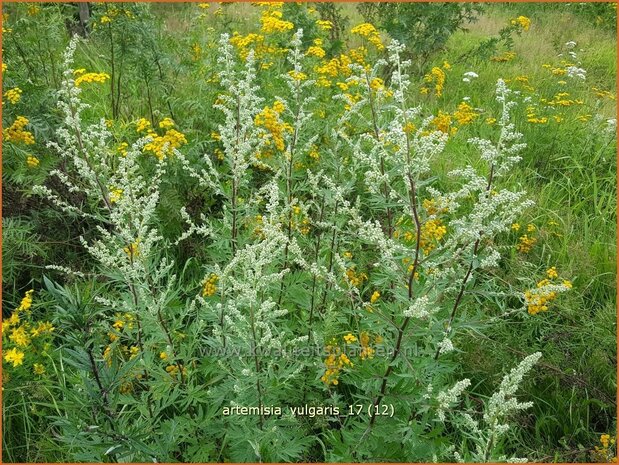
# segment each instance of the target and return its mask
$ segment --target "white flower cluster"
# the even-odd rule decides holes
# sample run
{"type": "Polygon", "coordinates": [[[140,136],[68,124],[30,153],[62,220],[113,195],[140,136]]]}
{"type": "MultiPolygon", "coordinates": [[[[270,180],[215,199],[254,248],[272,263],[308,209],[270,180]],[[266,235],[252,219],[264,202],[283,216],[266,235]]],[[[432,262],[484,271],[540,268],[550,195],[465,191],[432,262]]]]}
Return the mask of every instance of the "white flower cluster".
{"type": "Polygon", "coordinates": [[[437,416],[440,421],[445,421],[446,418],[445,413],[451,406],[459,402],[459,399],[463,392],[470,386],[471,382],[469,379],[464,379],[459,381],[451,388],[440,392],[437,396],[438,405],[437,412],[437,416]]]}
{"type": "MultiPolygon", "coordinates": [[[[469,432],[469,436],[476,447],[467,447],[467,462],[497,462],[522,463],[528,460],[496,454],[495,451],[501,450],[500,438],[511,428],[508,421],[513,414],[532,406],[532,402],[519,402],[515,396],[525,376],[541,358],[541,353],[537,352],[528,356],[515,368],[505,375],[498,389],[486,403],[481,419],[477,420],[467,412],[457,415],[452,415],[452,421],[457,422],[469,432]]],[[[440,393],[438,397],[439,405],[437,416],[442,422],[446,419],[445,410],[455,403],[468,384],[462,390],[460,384],[469,380],[463,380],[457,384],[450,390],[440,393]]],[[[464,455],[460,452],[454,451],[454,457],[459,461],[464,455]]]]}

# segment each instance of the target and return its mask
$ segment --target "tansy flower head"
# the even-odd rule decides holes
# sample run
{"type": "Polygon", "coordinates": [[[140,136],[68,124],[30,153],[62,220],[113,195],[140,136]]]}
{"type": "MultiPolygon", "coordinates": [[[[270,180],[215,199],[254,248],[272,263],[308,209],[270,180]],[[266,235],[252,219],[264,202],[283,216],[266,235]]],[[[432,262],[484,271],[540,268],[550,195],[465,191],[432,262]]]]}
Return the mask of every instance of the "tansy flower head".
{"type": "Polygon", "coordinates": [[[202,297],[211,297],[216,293],[217,289],[217,283],[219,279],[218,275],[212,273],[205,281],[203,285],[202,292],[202,297]]]}
{"type": "Polygon", "coordinates": [[[148,129],[151,125],[150,121],[144,118],[140,118],[136,123],[136,132],[142,132],[148,129]]]}
{"type": "Polygon", "coordinates": [[[363,23],[352,28],[351,31],[352,34],[356,34],[366,38],[373,45],[379,50],[383,50],[384,46],[381,41],[379,33],[375,27],[375,26],[369,23],[363,23]]]}
{"type": "Polygon", "coordinates": [[[35,143],[34,137],[32,133],[23,129],[30,123],[28,119],[22,116],[18,116],[12,124],[7,128],[3,130],[3,135],[5,140],[15,143],[23,143],[27,145],[30,145],[35,143]]]}
{"type": "Polygon", "coordinates": [[[167,117],[166,118],[165,118],[159,123],[159,127],[163,129],[169,129],[173,127],[174,127],[174,122],[171,118],[167,117]]]}
{"type": "Polygon", "coordinates": [[[531,20],[527,17],[523,16],[519,16],[516,18],[511,20],[511,24],[520,26],[524,31],[528,31],[530,27],[531,23],[531,20]]]}
{"type": "Polygon", "coordinates": [[[79,87],[84,83],[103,83],[111,77],[106,73],[85,73],[78,76],[75,80],[75,86],[79,87]]]}
{"type": "Polygon", "coordinates": [[[29,155],[26,160],[27,166],[30,168],[35,168],[40,165],[40,161],[38,158],[31,155],[29,155]]]}
{"type": "Polygon", "coordinates": [[[16,104],[20,101],[21,97],[22,91],[19,87],[15,87],[6,91],[3,96],[12,104],[16,104]]]}

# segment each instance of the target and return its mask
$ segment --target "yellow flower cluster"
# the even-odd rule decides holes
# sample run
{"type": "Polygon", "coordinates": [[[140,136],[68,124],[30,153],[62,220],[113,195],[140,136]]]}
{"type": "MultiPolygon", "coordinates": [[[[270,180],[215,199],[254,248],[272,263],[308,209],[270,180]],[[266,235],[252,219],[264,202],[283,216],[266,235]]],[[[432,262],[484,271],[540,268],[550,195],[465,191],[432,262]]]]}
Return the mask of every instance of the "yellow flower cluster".
{"type": "Polygon", "coordinates": [[[475,120],[479,115],[474,109],[473,107],[466,102],[461,102],[458,106],[457,110],[452,114],[460,126],[469,124],[475,120]]]}
{"type": "Polygon", "coordinates": [[[29,120],[23,116],[18,116],[11,126],[3,130],[3,136],[5,141],[16,143],[23,143],[27,145],[30,145],[35,143],[34,137],[32,133],[24,130],[25,126],[29,124],[29,120]]]}
{"type": "Polygon", "coordinates": [[[346,354],[343,354],[336,340],[332,340],[330,344],[326,346],[328,356],[324,361],[325,367],[325,371],[321,378],[321,379],[327,386],[332,385],[339,385],[339,377],[342,370],[346,367],[352,367],[354,366],[346,354]]]}
{"type": "Polygon", "coordinates": [[[19,306],[18,307],[15,311],[16,312],[29,312],[31,308],[33,299],[34,290],[30,289],[32,290],[27,291],[21,301],[19,306]]]}
{"type": "Polygon", "coordinates": [[[327,61],[323,61],[320,65],[316,66],[314,70],[319,76],[316,82],[316,85],[322,87],[331,87],[332,81],[328,78],[335,78],[339,76],[348,77],[351,73],[349,66],[352,62],[351,58],[347,55],[342,54],[338,57],[335,57],[327,61]]]}
{"type": "MultiPolygon", "coordinates": [[[[254,50],[256,59],[264,59],[267,57],[280,54],[285,54],[288,50],[285,48],[270,44],[265,44],[265,36],[260,34],[250,33],[246,35],[242,35],[235,31],[230,39],[230,43],[238,50],[240,58],[245,60],[252,49],[254,50]]],[[[272,61],[261,63],[261,69],[268,69],[273,63],[272,61]]]]}
{"type": "Polygon", "coordinates": [[[380,38],[380,35],[375,26],[369,23],[363,23],[356,26],[351,29],[351,33],[359,35],[366,38],[373,45],[379,50],[383,50],[384,46],[380,38]]]}
{"type": "Polygon", "coordinates": [[[201,46],[197,43],[195,43],[191,46],[192,56],[192,61],[197,62],[195,61],[199,61],[202,55],[202,50],[201,46]]]}
{"type": "Polygon", "coordinates": [[[326,54],[325,50],[322,47],[323,42],[322,39],[318,38],[313,41],[313,45],[309,47],[306,53],[307,56],[312,56],[320,58],[324,58],[326,54]]]}
{"type": "Polygon", "coordinates": [[[365,64],[365,59],[368,53],[368,51],[366,47],[362,46],[355,48],[349,50],[350,59],[354,62],[358,64],[365,64]]]}
{"type": "Polygon", "coordinates": [[[266,34],[275,33],[282,33],[293,29],[294,25],[293,23],[282,19],[283,15],[280,5],[274,4],[270,4],[268,8],[263,11],[260,21],[262,25],[261,32],[266,34]]]}
{"type": "Polygon", "coordinates": [[[515,78],[516,82],[520,83],[524,89],[529,91],[531,92],[535,91],[535,88],[531,86],[529,80],[528,76],[524,75],[520,75],[522,76],[518,76],[515,78]]]}
{"type": "Polygon", "coordinates": [[[580,99],[571,99],[565,98],[570,96],[570,94],[566,92],[560,92],[555,95],[551,100],[544,99],[540,99],[541,102],[551,106],[561,106],[565,107],[575,105],[580,105],[584,104],[584,100],[580,99]]]}
{"type": "MultiPolygon", "coordinates": [[[[443,91],[445,82],[446,76],[445,72],[439,67],[433,67],[430,72],[424,76],[424,82],[428,84],[434,84],[434,94],[438,97],[442,96],[443,91]]],[[[429,88],[425,86],[419,91],[423,94],[429,94],[429,88]]]]}
{"type": "Polygon", "coordinates": [[[121,142],[117,148],[117,152],[123,157],[127,155],[128,151],[128,143],[126,142],[121,142]]]}
{"type": "Polygon", "coordinates": [[[321,30],[331,30],[333,26],[332,22],[327,20],[318,20],[317,19],[316,24],[321,30]]]}
{"type": "MultiPolygon", "coordinates": [[[[255,117],[254,121],[257,126],[265,128],[270,135],[273,143],[278,151],[283,151],[285,147],[284,136],[285,132],[292,132],[292,127],[287,123],[282,122],[280,116],[285,109],[284,104],[279,100],[274,103],[272,107],[266,107],[259,113],[255,117]]],[[[271,141],[267,141],[267,145],[270,145],[271,141]]]]}
{"type": "Polygon", "coordinates": [[[374,291],[370,298],[370,303],[374,304],[380,297],[381,295],[379,291],[374,291]]]}
{"type": "MultiPolygon", "coordinates": [[[[119,9],[113,6],[106,10],[106,12],[100,19],[100,24],[108,24],[112,22],[116,18],[123,13],[127,18],[134,18],[134,13],[127,9],[119,9]]],[[[96,21],[94,25],[96,28],[96,21]]]]}
{"type": "MultiPolygon", "coordinates": [[[[532,224],[527,224],[527,233],[519,237],[518,243],[516,246],[516,250],[521,253],[527,253],[531,251],[533,247],[537,242],[537,238],[532,235],[538,229],[532,224]],[[528,235],[531,234],[531,236],[528,235]]],[[[515,231],[519,231],[521,227],[517,222],[511,225],[511,229],[515,231]]]]}
{"type": "Polygon", "coordinates": [[[421,227],[421,231],[420,246],[426,255],[436,248],[437,243],[443,238],[447,231],[447,229],[439,218],[427,220],[421,227]]]}
{"type": "MultiPolygon", "coordinates": [[[[112,357],[114,353],[113,347],[111,344],[117,341],[122,336],[122,332],[126,329],[131,330],[134,328],[136,320],[136,316],[130,313],[116,313],[114,317],[114,321],[112,325],[112,330],[107,333],[110,341],[110,345],[107,345],[103,353],[103,357],[107,365],[111,366],[113,361],[112,357]]],[[[118,354],[131,360],[136,358],[139,354],[140,350],[137,345],[130,345],[122,344],[119,348],[118,354]]]]}
{"type": "Polygon", "coordinates": [[[591,455],[594,462],[603,463],[617,463],[617,458],[615,454],[615,449],[616,439],[608,434],[602,434],[600,437],[600,446],[596,445],[591,455]]]}
{"type": "Polygon", "coordinates": [[[8,363],[12,363],[14,368],[22,364],[25,356],[24,352],[21,351],[15,348],[13,348],[5,352],[4,356],[4,360],[8,363]]]}
{"type": "Polygon", "coordinates": [[[109,189],[109,199],[111,203],[115,203],[119,201],[122,197],[123,193],[122,189],[111,186],[109,189]]]}
{"type": "Polygon", "coordinates": [[[531,20],[527,17],[521,15],[516,18],[512,19],[511,22],[512,25],[516,25],[520,27],[525,31],[529,30],[531,24],[531,20]]]}
{"type": "MultiPolygon", "coordinates": [[[[187,143],[187,140],[184,134],[172,128],[175,124],[170,118],[166,118],[159,123],[159,127],[166,130],[165,134],[159,135],[154,131],[152,129],[146,134],[152,138],[151,142],[147,143],[144,147],[144,151],[153,153],[160,160],[173,153],[174,150],[187,143]]],[[[138,122],[138,132],[147,128],[151,125],[145,120],[143,119],[138,122]],[[139,125],[145,121],[149,124],[147,126],[139,125]]]]}
{"type": "Polygon", "coordinates": [[[159,123],[159,127],[163,129],[169,129],[173,127],[174,127],[174,123],[172,119],[168,117],[167,117],[160,121],[159,123]]]}
{"type": "Polygon", "coordinates": [[[527,120],[529,123],[536,124],[546,124],[548,121],[548,117],[544,116],[540,117],[536,114],[536,109],[532,106],[528,106],[527,109],[527,120]]]}
{"type": "MultiPolygon", "coordinates": [[[[556,299],[558,295],[556,284],[553,280],[559,279],[556,267],[551,267],[546,272],[547,278],[543,279],[537,283],[536,289],[528,290],[524,293],[525,303],[526,304],[528,313],[532,315],[547,311],[550,303],[556,299]]],[[[562,285],[565,290],[572,289],[572,283],[568,280],[563,280],[562,285]]]]}
{"type": "MultiPolygon", "coordinates": [[[[15,345],[10,349],[4,351],[4,361],[11,364],[15,367],[22,365],[26,355],[25,351],[32,343],[34,339],[54,331],[54,327],[50,322],[40,321],[35,324],[30,319],[34,290],[29,290],[25,294],[21,301],[19,306],[13,311],[10,317],[3,320],[2,325],[3,347],[6,349],[9,344],[15,345]],[[4,339],[5,335],[9,333],[8,340],[4,339]]],[[[32,353],[37,354],[41,348],[35,346],[32,353]]]]}
{"type": "Polygon", "coordinates": [[[457,127],[451,127],[452,123],[452,118],[450,114],[439,110],[438,115],[434,117],[431,123],[437,130],[442,132],[446,134],[454,135],[457,131],[457,127]]]}
{"type": "Polygon", "coordinates": [[[362,331],[359,336],[359,342],[362,349],[359,357],[363,360],[374,358],[375,350],[370,344],[370,336],[367,331],[362,331]]]}
{"type": "Polygon", "coordinates": [[[430,199],[424,199],[422,203],[423,207],[427,212],[430,215],[435,215],[448,212],[448,208],[445,207],[439,208],[438,202],[434,199],[432,198],[430,199]]]}
{"type": "Polygon", "coordinates": [[[26,331],[25,326],[20,326],[13,329],[9,335],[9,339],[17,346],[23,347],[27,346],[30,342],[30,338],[26,331]]]}
{"type": "Polygon", "coordinates": [[[348,344],[349,344],[353,343],[357,341],[357,338],[353,335],[350,333],[349,333],[343,337],[344,341],[348,344]]]}
{"type": "Polygon", "coordinates": [[[294,79],[295,81],[299,82],[303,81],[307,79],[307,75],[305,73],[298,71],[292,70],[288,72],[288,75],[294,79]]]}
{"type": "MultiPolygon", "coordinates": [[[[176,378],[179,373],[179,366],[177,365],[168,365],[165,370],[172,378],[176,378]]],[[[187,372],[186,368],[182,365],[180,365],[180,369],[182,370],[182,376],[186,376],[187,372]]]]}
{"type": "Polygon", "coordinates": [[[75,84],[78,88],[82,83],[103,83],[111,77],[106,73],[96,73],[92,72],[87,74],[84,69],[79,69],[74,71],[74,74],[77,76],[75,80],[75,84]]]}
{"type": "Polygon", "coordinates": [[[131,259],[140,255],[139,246],[139,242],[140,242],[139,238],[127,246],[123,248],[123,250],[128,256],[131,259]]]}
{"type": "Polygon", "coordinates": [[[151,124],[150,121],[144,118],[140,118],[136,123],[136,130],[138,133],[146,130],[150,128],[151,124]]]}
{"type": "Polygon", "coordinates": [[[19,87],[15,87],[6,91],[3,96],[12,104],[16,104],[20,101],[22,92],[23,92],[19,87]]]}
{"type": "Polygon", "coordinates": [[[305,235],[309,233],[310,228],[309,227],[309,219],[303,212],[300,206],[294,205],[292,208],[293,215],[291,219],[290,227],[299,231],[300,233],[305,235]]]}
{"type": "Polygon", "coordinates": [[[354,266],[347,269],[346,274],[347,281],[353,286],[358,288],[366,281],[368,277],[365,273],[359,273],[355,271],[355,267],[354,266]]]}
{"type": "Polygon", "coordinates": [[[117,312],[115,315],[114,322],[112,325],[117,331],[121,331],[125,328],[129,329],[129,330],[133,329],[135,320],[135,316],[130,313],[126,313],[122,314],[117,312]]]}
{"type": "Polygon", "coordinates": [[[308,154],[311,159],[318,161],[320,158],[320,153],[316,145],[312,144],[312,145],[309,150],[308,154]]]}
{"type": "Polygon", "coordinates": [[[616,100],[616,96],[611,92],[606,90],[604,90],[594,86],[592,89],[595,94],[598,98],[606,98],[610,100],[616,100]]]}
{"type": "Polygon", "coordinates": [[[210,297],[214,295],[217,291],[217,283],[220,277],[216,274],[210,274],[203,284],[202,293],[202,297],[210,297]]]}
{"type": "Polygon", "coordinates": [[[490,61],[495,62],[507,62],[512,61],[516,56],[515,52],[507,51],[502,54],[497,56],[490,57],[490,61]]]}
{"type": "Polygon", "coordinates": [[[8,21],[9,15],[8,13],[3,13],[2,16],[2,22],[3,24],[2,29],[2,33],[10,33],[12,32],[12,28],[5,27],[8,21]]]}
{"type": "Polygon", "coordinates": [[[27,166],[30,168],[35,168],[40,164],[40,160],[36,157],[31,155],[28,155],[26,159],[27,166]]]}

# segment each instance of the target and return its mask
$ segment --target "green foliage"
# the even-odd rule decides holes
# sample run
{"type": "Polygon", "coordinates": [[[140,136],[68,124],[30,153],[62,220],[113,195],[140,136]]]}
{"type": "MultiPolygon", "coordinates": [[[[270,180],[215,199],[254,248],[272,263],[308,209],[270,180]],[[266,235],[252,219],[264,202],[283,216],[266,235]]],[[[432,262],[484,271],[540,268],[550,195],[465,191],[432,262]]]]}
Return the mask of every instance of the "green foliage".
{"type": "Polygon", "coordinates": [[[350,5],[284,3],[281,20],[295,24],[291,30],[263,34],[260,21],[272,7],[253,5],[92,4],[88,37],[77,45],[74,68],[109,74],[110,80],[82,86],[79,98],[88,105],[76,127],[56,105],[63,76],[62,55],[77,27],[75,4],[5,4],[4,92],[18,86],[23,92],[15,105],[4,99],[3,128],[25,115],[35,144],[3,140],[3,232],[4,350],[24,351],[23,364],[3,359],[3,460],[14,462],[276,462],[501,461],[514,456],[543,461],[598,460],[593,447],[616,426],[616,142],[611,119],[615,117],[616,41],[612,29],[617,13],[609,4],[543,4],[369,3],[350,5]],[[497,249],[502,259],[487,269],[464,240],[455,255],[442,248],[485,194],[463,197],[457,210],[431,213],[433,192],[457,192],[462,182],[446,173],[469,164],[485,178],[493,170],[468,140],[475,136],[496,142],[502,107],[490,98],[500,77],[519,93],[511,116],[527,144],[520,163],[493,186],[498,192],[526,190],[536,205],[517,216],[521,226],[484,239],[479,250],[497,249]],[[415,185],[422,223],[438,217],[449,229],[427,254],[415,250],[415,221],[410,211],[400,150],[414,134],[414,146],[439,128],[446,145],[415,185]],[[528,355],[538,351],[544,355],[513,397],[534,406],[511,413],[509,432],[499,436],[482,418],[502,379],[528,355]],[[414,71],[404,96],[413,126],[404,125],[402,108],[393,105],[397,61],[373,70],[373,65],[390,54],[349,31],[363,19],[379,28],[383,45],[394,38],[405,44],[414,71]],[[538,283],[553,265],[574,287],[537,315],[528,315],[522,293],[538,283]],[[169,117],[187,141],[160,159],[141,147],[138,119],[144,117],[158,136],[167,133],[159,124],[169,117]],[[421,276],[412,278],[413,290],[431,296],[433,317],[408,319],[403,314],[413,303],[407,287],[413,256],[423,256],[421,276]],[[249,32],[263,36],[249,46],[233,46],[227,81],[222,80],[226,42],[219,38],[224,32],[245,38],[249,32]],[[28,331],[50,321],[54,329],[22,346],[16,343],[14,314],[28,331]],[[304,29],[297,60],[307,77],[296,80],[288,73],[296,62],[288,59],[295,29],[304,29]],[[283,406],[282,415],[224,414],[224,407],[283,406]],[[574,49],[587,75],[584,81],[567,79],[564,58],[574,49]],[[74,160],[58,129],[69,131],[72,140],[98,133],[74,160]],[[77,210],[63,211],[50,199],[35,195],[34,185],[44,185],[77,210]],[[345,349],[352,363],[338,366],[335,378],[327,376],[329,356],[345,349]],[[285,144],[278,150],[271,127],[259,121],[273,109],[285,144]],[[467,378],[471,385],[442,407],[440,396],[467,378]],[[378,400],[394,412],[372,421],[365,411],[378,400]],[[340,408],[316,415],[292,415],[288,407],[340,408]],[[394,255],[372,238],[382,234],[401,246],[394,255]],[[528,253],[516,249],[525,231],[537,241],[528,253]],[[469,266],[472,272],[450,322],[459,285],[469,266]],[[32,309],[17,311],[27,290],[34,289],[32,309]],[[435,95],[432,68],[443,74],[442,95],[435,95]],[[446,333],[456,350],[436,356],[446,333]],[[79,160],[90,161],[101,185],[89,178],[79,160]],[[549,104],[561,92],[583,103],[549,104]],[[151,212],[144,205],[152,187],[159,193],[151,212]],[[516,54],[508,61],[489,60],[503,49],[516,54]],[[252,47],[256,50],[255,70],[242,60],[252,47]],[[316,42],[325,50],[325,57],[305,55],[316,42]],[[105,245],[108,261],[85,247],[105,245]],[[354,80],[345,60],[363,64],[354,80]],[[514,21],[520,14],[531,18],[531,31],[514,21]],[[149,249],[146,231],[158,236],[149,249]],[[317,20],[330,21],[331,29],[320,28],[317,20]],[[433,279],[434,266],[447,274],[433,279]],[[461,81],[470,70],[479,77],[461,81]],[[377,353],[361,356],[368,346],[377,353]]]}
{"type": "Polygon", "coordinates": [[[375,24],[391,36],[407,46],[407,52],[416,61],[421,69],[432,54],[443,48],[452,34],[459,30],[466,30],[467,25],[475,20],[483,11],[483,4],[463,3],[421,3],[373,2],[371,3],[360,3],[357,8],[366,21],[375,24]]]}

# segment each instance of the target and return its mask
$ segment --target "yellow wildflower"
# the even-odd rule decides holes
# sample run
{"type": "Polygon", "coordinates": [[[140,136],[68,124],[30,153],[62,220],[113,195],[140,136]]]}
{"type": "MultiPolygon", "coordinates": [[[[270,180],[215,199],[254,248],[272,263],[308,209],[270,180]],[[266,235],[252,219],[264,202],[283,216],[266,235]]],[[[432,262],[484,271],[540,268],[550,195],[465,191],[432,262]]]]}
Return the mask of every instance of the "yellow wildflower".
{"type": "Polygon", "coordinates": [[[163,129],[169,129],[173,127],[174,127],[174,123],[172,119],[168,117],[167,117],[160,121],[159,123],[159,127],[163,129]]]}
{"type": "Polygon", "coordinates": [[[519,238],[519,242],[516,247],[516,250],[522,253],[527,253],[531,251],[533,247],[537,242],[537,239],[534,237],[530,237],[526,234],[525,234],[519,238]]]}
{"type": "Polygon", "coordinates": [[[20,326],[20,327],[13,329],[9,338],[10,340],[14,342],[17,346],[24,347],[28,346],[30,342],[30,338],[26,332],[24,326],[20,326]]]}
{"type": "Polygon", "coordinates": [[[30,168],[35,168],[40,165],[40,160],[36,157],[31,155],[28,155],[26,159],[27,166],[30,168]]]}
{"type": "Polygon", "coordinates": [[[351,31],[352,34],[356,34],[366,38],[373,45],[379,50],[383,50],[384,46],[380,38],[380,35],[376,28],[372,24],[368,23],[363,23],[352,28],[351,31]]]}
{"type": "Polygon", "coordinates": [[[147,130],[151,125],[150,121],[144,118],[140,118],[136,123],[136,132],[141,132],[147,130]]]}
{"type": "Polygon", "coordinates": [[[14,122],[7,128],[3,130],[3,136],[6,141],[17,143],[23,143],[27,145],[30,145],[35,143],[34,137],[32,133],[24,130],[25,126],[29,124],[29,120],[22,116],[18,116],[14,122]]]}
{"type": "Polygon", "coordinates": [[[261,32],[266,34],[273,33],[280,33],[288,31],[293,29],[294,25],[292,22],[286,21],[282,19],[283,13],[278,9],[269,9],[264,11],[260,19],[262,25],[261,32]]]}
{"type": "Polygon", "coordinates": [[[551,279],[559,277],[557,272],[556,267],[553,266],[546,271],[547,276],[551,279]]]}
{"type": "Polygon", "coordinates": [[[208,278],[203,284],[202,295],[204,297],[211,297],[216,293],[217,289],[217,283],[219,279],[218,275],[212,273],[208,278]]]}
{"type": "Polygon", "coordinates": [[[457,122],[461,125],[466,125],[471,123],[479,115],[475,111],[473,107],[466,102],[461,102],[458,106],[457,110],[455,111],[453,115],[457,122]]]}
{"type": "Polygon", "coordinates": [[[23,364],[24,357],[25,353],[15,348],[14,348],[5,352],[4,356],[4,360],[8,363],[13,363],[13,368],[23,364]]]}
{"type": "Polygon", "coordinates": [[[434,84],[434,92],[437,97],[441,97],[443,92],[446,76],[445,72],[441,68],[437,67],[433,67],[430,72],[424,76],[424,81],[429,84],[434,84]]]}
{"type": "Polygon", "coordinates": [[[18,312],[26,311],[30,310],[32,303],[32,296],[34,292],[33,288],[32,290],[27,291],[21,301],[19,307],[15,310],[18,312]]]}
{"type": "Polygon", "coordinates": [[[22,92],[23,92],[19,87],[15,87],[6,91],[3,96],[12,104],[16,104],[20,101],[22,92]]]}
{"type": "Polygon", "coordinates": [[[136,239],[134,242],[123,248],[123,251],[131,258],[139,256],[139,239],[136,239]]]}
{"type": "Polygon", "coordinates": [[[111,188],[110,190],[109,199],[111,203],[115,203],[119,201],[122,198],[123,190],[119,188],[111,188]]]}
{"type": "Polygon", "coordinates": [[[531,23],[531,20],[527,17],[523,16],[519,16],[516,18],[511,20],[511,24],[520,26],[524,31],[528,31],[530,27],[531,23]]]}
{"type": "Polygon", "coordinates": [[[79,87],[82,83],[103,83],[111,77],[106,73],[85,73],[78,76],[75,80],[75,86],[79,87]]]}
{"type": "Polygon", "coordinates": [[[317,19],[316,24],[320,29],[325,30],[331,30],[333,26],[331,21],[325,20],[318,20],[317,19]]]}

